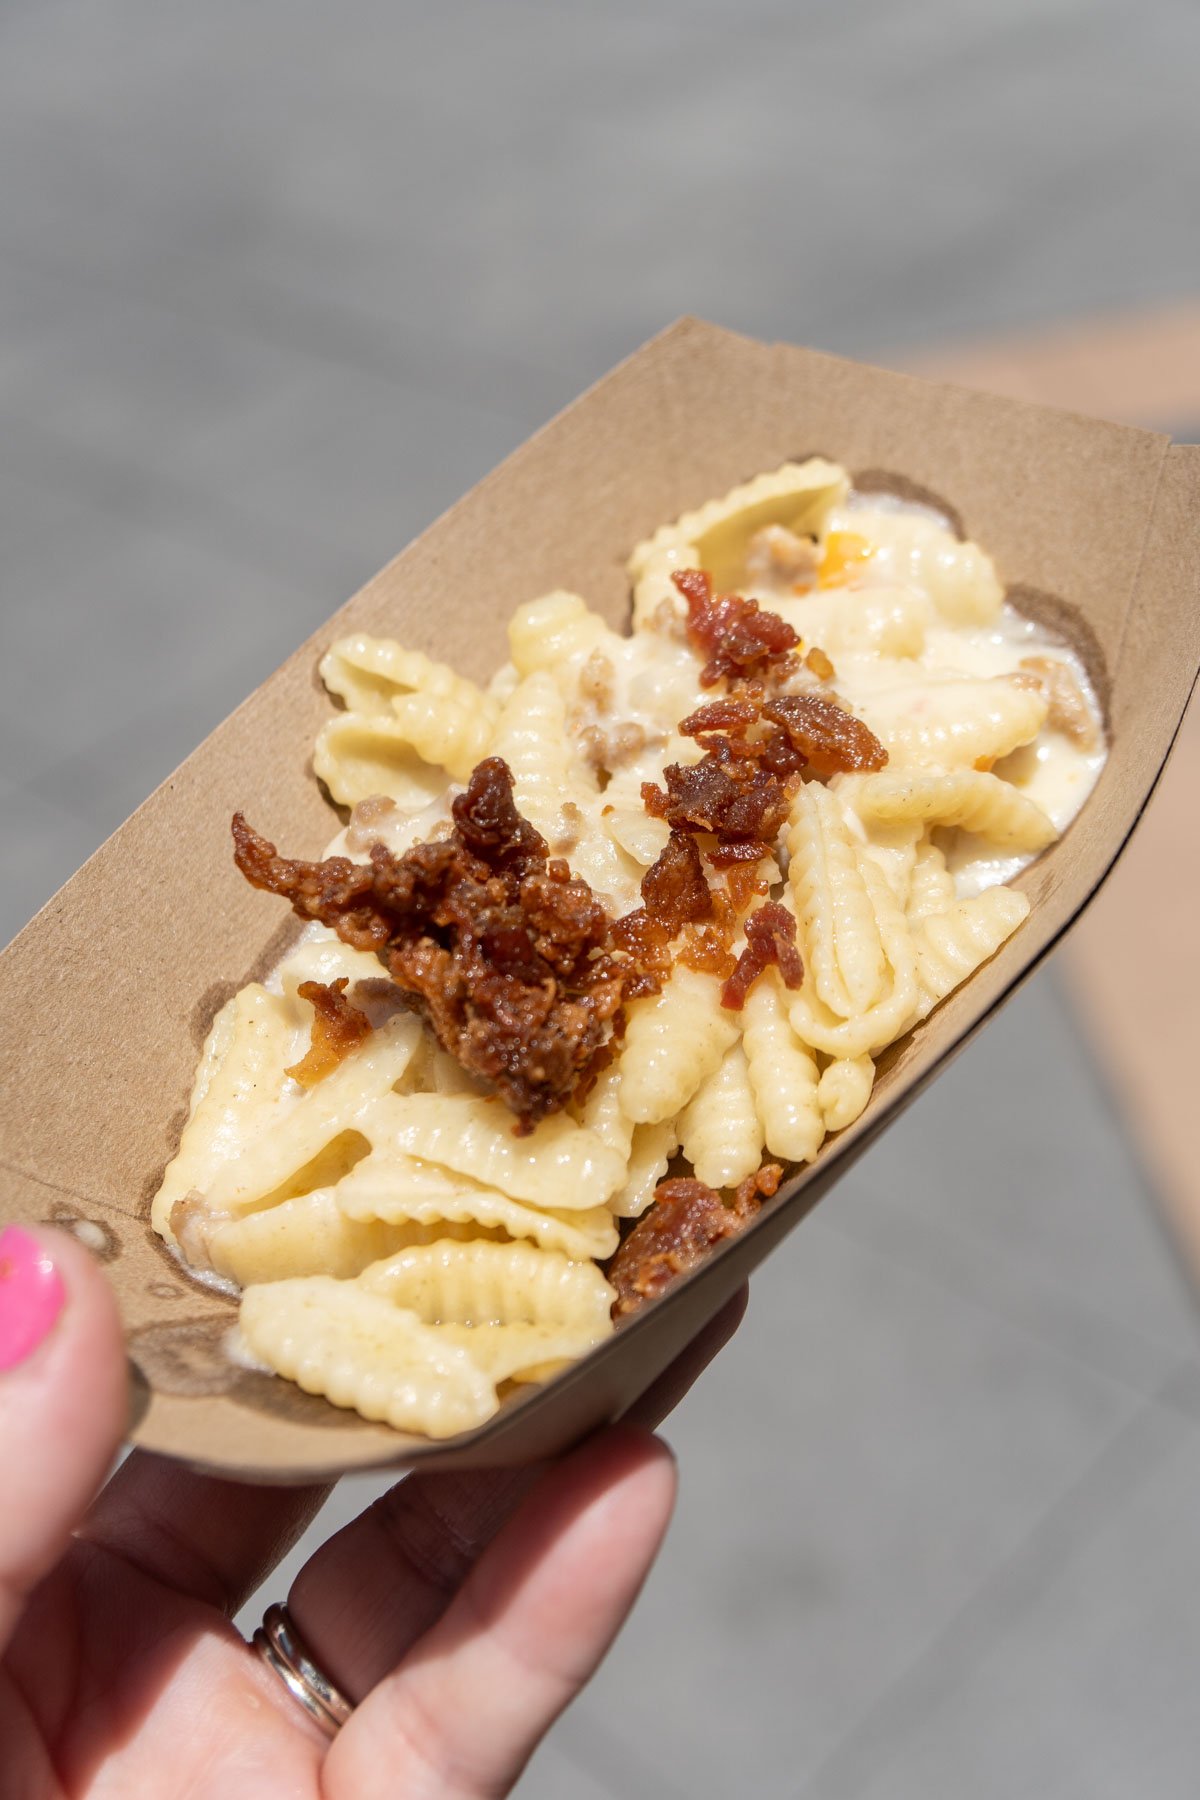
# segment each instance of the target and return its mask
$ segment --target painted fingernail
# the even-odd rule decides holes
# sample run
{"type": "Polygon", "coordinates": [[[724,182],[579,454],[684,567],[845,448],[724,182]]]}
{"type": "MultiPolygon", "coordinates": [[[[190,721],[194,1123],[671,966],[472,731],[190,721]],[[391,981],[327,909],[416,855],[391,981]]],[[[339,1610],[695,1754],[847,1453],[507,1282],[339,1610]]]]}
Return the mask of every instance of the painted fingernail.
{"type": "Polygon", "coordinates": [[[50,1332],[66,1300],[66,1289],[47,1249],[30,1234],[14,1225],[0,1233],[0,1371],[11,1369],[30,1355],[50,1332]]]}

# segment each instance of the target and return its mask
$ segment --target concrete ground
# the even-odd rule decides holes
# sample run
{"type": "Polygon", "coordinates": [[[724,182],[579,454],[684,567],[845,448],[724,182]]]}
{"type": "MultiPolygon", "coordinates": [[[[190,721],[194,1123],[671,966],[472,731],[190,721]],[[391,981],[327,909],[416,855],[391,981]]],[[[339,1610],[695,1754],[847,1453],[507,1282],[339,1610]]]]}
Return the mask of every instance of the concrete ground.
{"type": "MultiPolygon", "coordinates": [[[[1188,296],[1200,287],[1194,193],[1200,12],[1184,0],[1052,0],[796,3],[654,0],[592,8],[554,1],[156,6],[134,0],[8,0],[0,6],[0,630],[1,936],[7,936],[250,687],[393,551],[584,383],[680,311],[860,355],[911,352],[953,338],[1188,296]]],[[[1052,972],[1037,979],[761,1272],[742,1333],[671,1422],[683,1493],[667,1551],[603,1674],[555,1731],[520,1786],[522,1800],[761,1795],[813,1800],[1185,1799],[1200,1779],[1194,1692],[1200,1661],[1200,1348],[1193,1303],[1158,1228],[1151,1196],[1052,972]]],[[[375,1490],[362,1482],[339,1490],[320,1525],[327,1530],[375,1490]]]]}

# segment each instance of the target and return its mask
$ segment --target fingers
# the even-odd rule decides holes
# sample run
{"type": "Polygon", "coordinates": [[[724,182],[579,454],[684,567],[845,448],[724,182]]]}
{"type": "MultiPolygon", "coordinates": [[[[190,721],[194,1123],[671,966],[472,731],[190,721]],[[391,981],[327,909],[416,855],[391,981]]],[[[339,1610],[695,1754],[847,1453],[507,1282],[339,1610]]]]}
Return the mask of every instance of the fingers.
{"type": "Polygon", "coordinates": [[[324,1774],[328,1794],[370,1800],[401,1792],[416,1800],[477,1800],[507,1794],[544,1732],[594,1672],[636,1598],[669,1523],[676,1487],[674,1462],[662,1442],[627,1425],[604,1430],[544,1476],[480,1559],[444,1616],[397,1670],[372,1692],[332,1746],[324,1774]]]}
{"type": "Polygon", "coordinates": [[[0,1490],[0,1646],[8,1642],[25,1598],[56,1562],[118,1448],[127,1421],[126,1368],[121,1329],[111,1289],[83,1247],[60,1232],[25,1225],[7,1227],[0,1236],[0,1440],[5,1458],[0,1490]]]}
{"type": "Polygon", "coordinates": [[[256,1487],[195,1474],[175,1462],[137,1451],[127,1459],[100,1496],[77,1535],[107,1547],[174,1590],[205,1602],[232,1617],[302,1534],[330,1492],[328,1485],[289,1489],[256,1487]]]}
{"type": "MultiPolygon", "coordinates": [[[[474,1564],[542,1472],[539,1468],[410,1476],[319,1549],[297,1576],[287,1602],[300,1633],[349,1698],[360,1700],[383,1678],[443,1613],[474,1564]]],[[[745,1309],[746,1293],[742,1289],[631,1410],[628,1422],[651,1429],[670,1411],[736,1328],[745,1309]]]]}

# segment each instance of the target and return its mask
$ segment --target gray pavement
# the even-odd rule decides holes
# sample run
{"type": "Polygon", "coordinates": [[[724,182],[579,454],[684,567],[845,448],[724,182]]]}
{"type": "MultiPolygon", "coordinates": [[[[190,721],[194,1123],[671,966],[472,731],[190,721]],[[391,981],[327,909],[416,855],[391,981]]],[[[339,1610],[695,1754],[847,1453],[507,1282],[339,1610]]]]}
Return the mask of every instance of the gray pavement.
{"type": "MultiPolygon", "coordinates": [[[[156,7],[143,0],[0,2],[0,831],[6,844],[0,934],[6,937],[238,699],[389,554],[587,381],[680,311],[858,354],[1196,292],[1199,11],[1186,0],[1024,0],[790,6],[785,0],[400,4],[156,7]]],[[[640,1607],[598,1681],[563,1720],[520,1784],[522,1800],[761,1795],[826,1800],[1184,1799],[1200,1780],[1193,1688],[1200,1665],[1200,1338],[1144,1180],[1052,975],[1038,978],[760,1274],[744,1330],[668,1427],[683,1471],[679,1517],[640,1607]]],[[[338,1491],[323,1529],[375,1491],[363,1482],[338,1491]]]]}

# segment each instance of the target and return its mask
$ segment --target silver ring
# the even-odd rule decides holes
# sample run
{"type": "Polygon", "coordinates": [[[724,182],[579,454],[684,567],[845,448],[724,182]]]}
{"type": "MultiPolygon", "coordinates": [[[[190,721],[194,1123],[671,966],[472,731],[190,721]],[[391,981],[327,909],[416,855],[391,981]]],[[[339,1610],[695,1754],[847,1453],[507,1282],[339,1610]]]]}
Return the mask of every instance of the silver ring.
{"type": "Polygon", "coordinates": [[[332,1739],[351,1715],[353,1706],[313,1660],[298,1634],[284,1604],[272,1604],[252,1639],[253,1647],[322,1730],[332,1739]]]}

